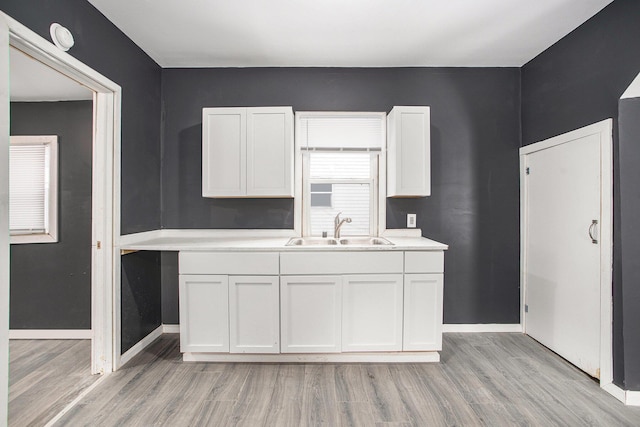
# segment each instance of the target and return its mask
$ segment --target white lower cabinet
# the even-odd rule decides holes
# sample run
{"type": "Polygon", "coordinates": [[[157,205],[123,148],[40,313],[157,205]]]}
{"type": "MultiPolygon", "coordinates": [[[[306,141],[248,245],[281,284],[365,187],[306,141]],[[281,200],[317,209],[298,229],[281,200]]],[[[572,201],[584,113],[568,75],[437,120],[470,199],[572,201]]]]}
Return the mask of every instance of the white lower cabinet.
{"type": "Polygon", "coordinates": [[[181,251],[180,256],[180,344],[186,360],[217,361],[407,361],[438,361],[442,343],[442,316],[444,259],[442,251],[276,252],[215,252],[181,251]]]}
{"type": "Polygon", "coordinates": [[[342,352],[393,351],[402,351],[403,295],[403,278],[401,274],[379,274],[377,275],[349,275],[343,277],[342,298],[342,352]]]}
{"type": "Polygon", "coordinates": [[[228,284],[228,275],[199,275],[182,274],[179,276],[180,340],[181,352],[229,352],[228,284]]]}
{"type": "Polygon", "coordinates": [[[442,347],[442,339],[443,273],[434,273],[432,274],[404,274],[404,318],[403,351],[440,351],[442,347]]]}
{"type": "Polygon", "coordinates": [[[229,315],[230,353],[279,353],[280,349],[279,312],[279,276],[229,276],[229,315]]]}
{"type": "Polygon", "coordinates": [[[342,301],[341,297],[342,281],[341,276],[281,276],[280,280],[281,292],[281,353],[335,353],[341,351],[341,337],[342,301]]]}

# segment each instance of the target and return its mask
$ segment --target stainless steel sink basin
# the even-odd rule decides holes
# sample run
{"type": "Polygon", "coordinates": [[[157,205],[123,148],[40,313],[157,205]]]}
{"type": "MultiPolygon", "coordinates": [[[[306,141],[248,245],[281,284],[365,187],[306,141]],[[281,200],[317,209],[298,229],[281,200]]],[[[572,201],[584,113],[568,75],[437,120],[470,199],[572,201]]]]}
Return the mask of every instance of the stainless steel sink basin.
{"type": "Polygon", "coordinates": [[[338,245],[338,241],[332,238],[308,237],[294,237],[289,240],[286,244],[286,246],[325,246],[338,245]]]}
{"type": "Polygon", "coordinates": [[[358,237],[346,238],[338,240],[333,238],[309,237],[293,237],[286,244],[286,246],[339,246],[337,245],[346,246],[363,246],[392,245],[394,244],[384,238],[378,237],[358,237]]]}
{"type": "Polygon", "coordinates": [[[370,237],[360,238],[356,237],[354,238],[346,238],[339,241],[341,245],[367,245],[365,246],[374,245],[392,245],[394,244],[384,238],[378,237],[370,237]]]}

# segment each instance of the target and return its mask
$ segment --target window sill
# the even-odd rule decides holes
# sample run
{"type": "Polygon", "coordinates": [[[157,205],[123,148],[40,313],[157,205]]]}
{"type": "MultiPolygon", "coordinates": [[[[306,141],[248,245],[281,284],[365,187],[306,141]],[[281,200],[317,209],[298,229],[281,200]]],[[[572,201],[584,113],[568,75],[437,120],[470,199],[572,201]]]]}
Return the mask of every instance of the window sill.
{"type": "Polygon", "coordinates": [[[27,234],[23,235],[10,235],[10,244],[23,244],[46,243],[58,243],[57,235],[47,234],[27,234]]]}

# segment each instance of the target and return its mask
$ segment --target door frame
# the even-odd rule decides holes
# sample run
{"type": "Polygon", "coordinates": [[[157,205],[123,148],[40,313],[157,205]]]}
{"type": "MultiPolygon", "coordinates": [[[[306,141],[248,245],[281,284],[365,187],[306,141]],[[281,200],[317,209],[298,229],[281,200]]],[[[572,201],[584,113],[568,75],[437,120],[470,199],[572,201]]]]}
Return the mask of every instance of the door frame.
{"type": "Polygon", "coordinates": [[[520,148],[519,152],[520,168],[520,228],[521,246],[520,251],[521,291],[520,295],[521,309],[521,322],[524,334],[526,331],[525,305],[527,268],[526,261],[528,220],[526,207],[527,189],[525,177],[526,173],[527,155],[592,135],[600,135],[600,187],[601,191],[600,208],[600,359],[600,386],[604,387],[613,382],[613,374],[612,307],[613,301],[612,286],[613,238],[613,138],[613,119],[607,119],[591,125],[520,148]]]}
{"type": "MultiPolygon", "coordinates": [[[[119,346],[120,332],[116,325],[119,302],[119,254],[117,250],[117,241],[120,234],[120,179],[121,87],[75,58],[57,48],[53,44],[12,18],[0,11],[0,77],[0,106],[7,108],[0,119],[0,158],[8,157],[9,115],[9,46],[15,47],[37,60],[94,91],[93,116],[92,207],[91,319],[92,325],[91,374],[103,374],[115,371],[116,351],[119,346]]],[[[8,256],[4,256],[4,251],[8,249],[8,231],[2,230],[0,235],[0,271],[4,277],[8,277],[8,256]]],[[[0,217],[8,217],[8,180],[0,180],[0,217]]],[[[0,280],[0,311],[8,313],[9,280],[0,280]]],[[[0,335],[1,345],[8,345],[8,323],[0,325],[0,335]]],[[[4,378],[4,372],[0,372],[0,379],[4,378]]]]}

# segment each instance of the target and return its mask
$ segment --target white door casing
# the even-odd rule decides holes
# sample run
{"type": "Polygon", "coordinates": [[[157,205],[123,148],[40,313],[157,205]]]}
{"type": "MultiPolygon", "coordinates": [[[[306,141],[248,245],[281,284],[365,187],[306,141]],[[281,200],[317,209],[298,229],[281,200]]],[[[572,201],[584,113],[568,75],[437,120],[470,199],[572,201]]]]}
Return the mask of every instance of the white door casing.
{"type": "Polygon", "coordinates": [[[522,290],[522,319],[525,332],[593,376],[600,378],[603,386],[612,381],[611,330],[611,293],[612,211],[611,120],[607,120],[521,149],[521,192],[522,248],[521,252],[522,290]]]}
{"type": "Polygon", "coordinates": [[[9,29],[6,23],[0,21],[0,314],[0,382],[3,386],[0,390],[0,424],[5,423],[8,418],[9,350],[9,284],[10,280],[9,269],[9,247],[10,242],[9,231],[9,113],[9,83],[9,29]]]}
{"type": "MultiPolygon", "coordinates": [[[[0,52],[0,74],[7,77],[0,80],[0,104],[9,106],[9,44],[57,71],[82,84],[94,92],[94,133],[92,191],[92,352],[91,372],[95,374],[111,372],[116,369],[120,354],[119,301],[120,273],[119,254],[117,250],[117,241],[120,231],[120,121],[121,87],[103,76],[0,11],[0,42],[3,46],[0,52]]],[[[0,252],[0,274],[4,274],[3,265],[8,262],[8,254],[5,261],[4,251],[8,251],[8,242],[1,235],[0,242],[3,248],[0,252]]],[[[0,289],[2,311],[8,313],[8,281],[1,281],[7,289],[0,289]]],[[[3,204],[3,188],[7,181],[2,180],[4,184],[0,185],[0,217],[8,218],[8,204],[3,204]]],[[[0,141],[8,140],[9,127],[3,116],[0,120],[0,141]]],[[[5,326],[0,324],[1,331],[0,338],[4,342],[5,326]]],[[[3,160],[5,146],[0,144],[3,160]]],[[[3,369],[8,365],[2,363],[3,369]]]]}

